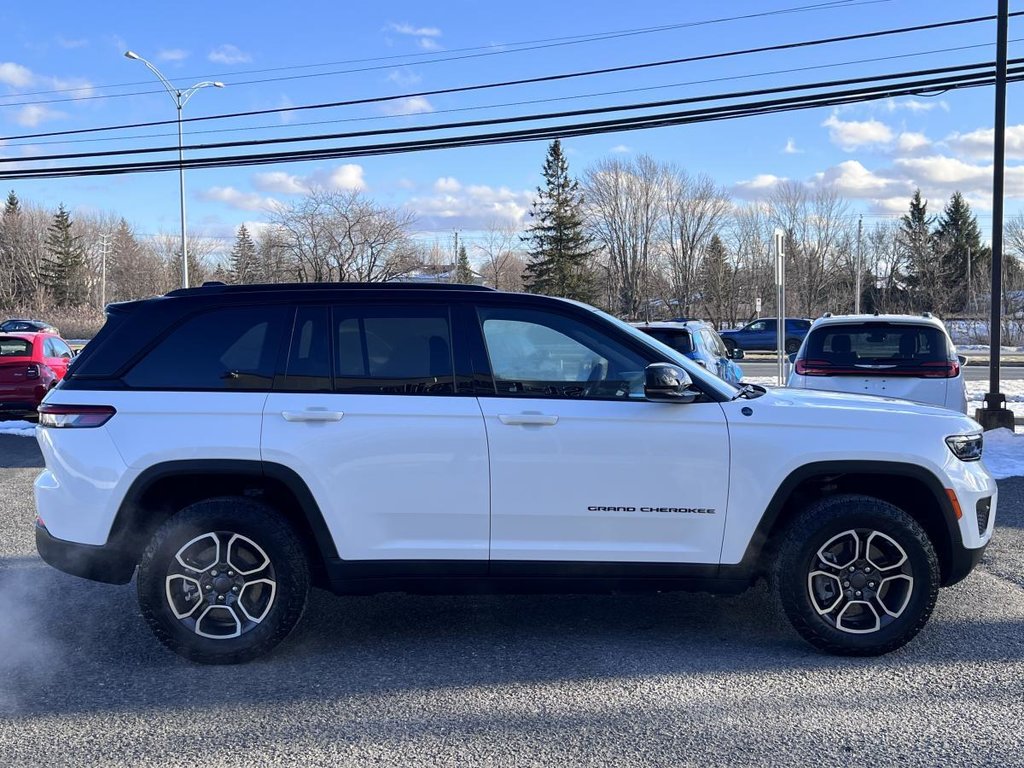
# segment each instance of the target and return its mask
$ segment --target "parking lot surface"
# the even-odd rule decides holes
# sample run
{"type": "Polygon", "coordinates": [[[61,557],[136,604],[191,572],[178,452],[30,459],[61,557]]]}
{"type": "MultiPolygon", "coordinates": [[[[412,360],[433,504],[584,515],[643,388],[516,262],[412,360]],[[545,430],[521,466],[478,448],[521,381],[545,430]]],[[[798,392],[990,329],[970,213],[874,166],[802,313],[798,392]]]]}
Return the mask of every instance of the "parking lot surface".
{"type": "Polygon", "coordinates": [[[879,659],[844,659],[821,655],[801,642],[773,612],[763,588],[737,597],[679,594],[652,596],[438,597],[385,596],[343,599],[316,592],[296,633],[271,656],[242,667],[200,667],[172,655],[153,639],[136,610],[133,586],[105,586],[61,574],[41,563],[33,548],[31,484],[40,462],[33,439],[0,437],[0,765],[262,766],[267,765],[818,765],[929,766],[1024,765],[1024,478],[1000,481],[999,529],[982,566],[962,584],[942,592],[933,620],[910,646],[879,659]]]}

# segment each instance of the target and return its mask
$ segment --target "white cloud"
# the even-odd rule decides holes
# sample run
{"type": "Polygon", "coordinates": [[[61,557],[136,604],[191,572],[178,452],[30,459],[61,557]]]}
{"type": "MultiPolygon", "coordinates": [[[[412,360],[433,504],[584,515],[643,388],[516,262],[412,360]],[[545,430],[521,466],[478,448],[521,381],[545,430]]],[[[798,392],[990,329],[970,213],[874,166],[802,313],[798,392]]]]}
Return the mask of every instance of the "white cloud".
{"type": "Polygon", "coordinates": [[[386,79],[402,87],[407,87],[419,83],[422,78],[413,71],[403,68],[393,70],[387,75],[386,79]]]}
{"type": "Polygon", "coordinates": [[[436,192],[443,193],[454,193],[459,192],[462,188],[461,183],[453,177],[440,177],[435,182],[433,187],[436,192]]]}
{"type": "Polygon", "coordinates": [[[898,135],[896,146],[897,150],[905,154],[912,154],[918,152],[931,146],[931,142],[923,133],[917,132],[903,132],[898,135]]]}
{"type": "MultiPolygon", "coordinates": [[[[849,160],[832,167],[821,173],[817,174],[814,178],[819,185],[831,187],[846,197],[873,199],[890,192],[894,186],[905,187],[904,183],[875,173],[870,171],[859,162],[855,160],[849,160]]],[[[913,191],[908,188],[908,194],[913,191]]]]}
{"type": "Polygon", "coordinates": [[[252,60],[250,55],[244,52],[234,45],[230,44],[224,44],[211,51],[208,55],[208,59],[212,62],[230,65],[241,63],[246,63],[252,60]]]}
{"type": "Polygon", "coordinates": [[[16,88],[25,87],[31,85],[34,80],[32,72],[27,67],[11,62],[0,62],[0,83],[16,88]]]}
{"type": "Polygon", "coordinates": [[[610,152],[618,154],[624,154],[633,152],[632,148],[624,144],[619,144],[614,146],[610,150],[610,152]]]}
{"type": "Polygon", "coordinates": [[[196,193],[199,199],[218,202],[239,210],[271,210],[278,205],[278,201],[273,198],[265,197],[255,193],[247,193],[230,186],[222,187],[216,186],[196,193]]]}
{"type": "Polygon", "coordinates": [[[256,189],[265,192],[272,192],[284,194],[303,194],[309,189],[304,179],[294,175],[279,171],[254,174],[252,181],[253,185],[256,189]]]}
{"type": "MultiPolygon", "coordinates": [[[[964,134],[954,133],[947,137],[946,141],[952,148],[969,156],[982,159],[992,159],[994,152],[994,130],[989,128],[981,128],[964,134]]],[[[1024,159],[1024,124],[1006,126],[1005,135],[1005,148],[1007,157],[1013,159],[1024,159]]]]}
{"type": "Polygon", "coordinates": [[[387,29],[399,34],[420,37],[438,37],[442,35],[441,29],[434,27],[419,27],[406,23],[395,23],[393,22],[388,24],[387,29]]]}
{"type": "Polygon", "coordinates": [[[362,190],[366,188],[366,184],[364,178],[364,170],[362,166],[357,164],[343,164],[334,170],[329,177],[329,182],[332,187],[339,190],[354,191],[362,190]]]}
{"type": "Polygon", "coordinates": [[[418,40],[419,47],[428,51],[434,51],[441,50],[443,47],[432,38],[424,37],[418,40]]]}
{"type": "Polygon", "coordinates": [[[407,178],[401,178],[396,182],[396,186],[401,189],[408,190],[414,190],[417,186],[415,182],[407,178]]]}
{"type": "Polygon", "coordinates": [[[449,231],[454,228],[469,230],[485,230],[493,221],[520,227],[533,201],[533,194],[530,190],[515,191],[505,187],[493,187],[485,185],[460,186],[458,190],[451,189],[438,191],[435,181],[435,194],[427,196],[416,196],[409,199],[405,205],[417,216],[418,227],[424,231],[449,231]]]}
{"type": "Polygon", "coordinates": [[[830,140],[845,151],[852,151],[860,147],[875,144],[884,144],[890,142],[893,137],[892,130],[885,124],[877,120],[857,121],[842,121],[834,112],[821,126],[829,128],[830,140]]]}
{"type": "Polygon", "coordinates": [[[15,114],[14,121],[21,126],[30,127],[34,127],[44,122],[60,119],[67,117],[66,113],[55,110],[42,105],[36,105],[34,104],[25,106],[15,114]]]}
{"type": "Polygon", "coordinates": [[[417,96],[385,102],[381,107],[381,110],[384,114],[392,116],[420,114],[433,112],[434,108],[427,98],[421,96],[417,96]]]}
{"type": "Polygon", "coordinates": [[[760,174],[751,179],[739,181],[733,186],[733,192],[736,196],[744,198],[759,198],[764,196],[773,190],[780,184],[788,180],[784,177],[780,177],[770,174],[760,174]]]}
{"type": "Polygon", "coordinates": [[[794,139],[791,136],[787,141],[782,151],[785,154],[799,154],[804,151],[797,147],[794,139]]]}
{"type": "Polygon", "coordinates": [[[188,51],[181,49],[165,49],[158,51],[157,56],[161,61],[174,62],[179,62],[185,60],[190,55],[188,51]]]}
{"type": "Polygon", "coordinates": [[[938,100],[924,101],[912,98],[902,98],[898,99],[890,98],[885,101],[885,108],[890,112],[894,112],[902,109],[917,113],[930,111],[937,108],[945,111],[949,111],[949,106],[947,102],[943,100],[938,100]]]}

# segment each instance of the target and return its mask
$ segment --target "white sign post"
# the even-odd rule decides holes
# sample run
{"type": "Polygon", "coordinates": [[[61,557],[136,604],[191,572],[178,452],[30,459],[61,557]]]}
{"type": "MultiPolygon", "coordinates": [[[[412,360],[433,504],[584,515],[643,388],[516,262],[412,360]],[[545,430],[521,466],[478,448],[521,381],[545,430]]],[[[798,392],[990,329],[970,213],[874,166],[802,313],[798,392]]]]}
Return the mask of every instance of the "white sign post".
{"type": "Polygon", "coordinates": [[[755,297],[755,313],[758,319],[762,309],[762,301],[760,297],[755,297]]]}
{"type": "Polygon", "coordinates": [[[784,386],[786,382],[786,365],[788,361],[785,356],[785,277],[784,244],[785,232],[781,229],[774,229],[774,247],[776,270],[777,308],[777,327],[776,331],[777,341],[778,369],[777,373],[779,386],[784,386]]]}

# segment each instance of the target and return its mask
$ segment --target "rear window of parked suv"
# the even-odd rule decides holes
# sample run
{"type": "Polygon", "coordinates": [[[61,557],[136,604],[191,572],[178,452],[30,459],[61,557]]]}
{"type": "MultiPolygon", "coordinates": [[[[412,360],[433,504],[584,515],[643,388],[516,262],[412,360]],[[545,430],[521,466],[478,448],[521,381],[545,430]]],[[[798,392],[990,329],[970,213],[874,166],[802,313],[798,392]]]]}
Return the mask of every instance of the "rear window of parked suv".
{"type": "Polygon", "coordinates": [[[804,375],[863,375],[872,373],[890,375],[914,375],[942,377],[948,375],[947,368],[956,361],[955,353],[944,333],[935,326],[891,323],[856,323],[828,325],[812,330],[797,365],[797,373],[804,375]]]}

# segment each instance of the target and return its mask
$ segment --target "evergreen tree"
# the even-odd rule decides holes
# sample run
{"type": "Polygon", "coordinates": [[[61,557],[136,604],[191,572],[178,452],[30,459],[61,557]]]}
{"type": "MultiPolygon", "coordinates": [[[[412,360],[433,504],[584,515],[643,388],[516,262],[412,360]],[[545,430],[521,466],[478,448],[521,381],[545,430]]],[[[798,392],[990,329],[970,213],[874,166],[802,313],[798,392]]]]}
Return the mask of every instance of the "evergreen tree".
{"type": "Polygon", "coordinates": [[[583,229],[582,196],[577,181],[570,177],[567,162],[558,139],[550,145],[543,168],[544,186],[540,187],[530,213],[532,221],[523,240],[529,244],[529,261],[524,274],[525,288],[532,292],[566,297],[584,301],[592,301],[594,293],[591,260],[595,252],[583,229]]]}
{"type": "Polygon", "coordinates": [[[86,292],[85,278],[86,264],[84,250],[80,242],[80,237],[73,234],[71,216],[62,203],[48,228],[45,243],[46,254],[42,267],[41,282],[49,291],[58,307],[77,306],[83,303],[86,292]]]}
{"type": "Polygon", "coordinates": [[[464,244],[460,244],[458,251],[454,274],[454,282],[462,284],[472,284],[474,281],[474,273],[470,265],[466,248],[464,244]]]}
{"type": "Polygon", "coordinates": [[[897,281],[903,278],[913,293],[917,304],[916,310],[926,310],[939,309],[936,305],[942,286],[941,274],[943,265],[934,256],[932,229],[934,217],[927,214],[927,201],[922,199],[920,189],[916,189],[909,206],[909,212],[902,217],[898,238],[902,261],[906,266],[908,274],[894,276],[897,281]]]}
{"type": "Polygon", "coordinates": [[[970,280],[972,287],[977,287],[980,276],[987,273],[991,255],[991,249],[982,245],[980,230],[969,205],[960,192],[955,191],[940,217],[934,237],[936,253],[943,264],[943,286],[949,296],[949,308],[958,311],[965,309],[968,303],[967,285],[970,280]],[[968,263],[970,263],[970,279],[968,279],[968,263]]]}
{"type": "Polygon", "coordinates": [[[256,247],[246,227],[243,223],[237,232],[236,241],[230,254],[229,267],[230,281],[237,284],[246,283],[255,283],[261,281],[258,256],[256,247]]]}
{"type": "Polygon", "coordinates": [[[704,254],[701,267],[701,295],[705,311],[714,326],[718,329],[725,314],[730,292],[728,256],[726,246],[716,233],[712,237],[704,254]]]}
{"type": "Polygon", "coordinates": [[[3,215],[5,217],[9,215],[20,215],[21,211],[20,202],[14,191],[10,190],[6,200],[3,215]]]}
{"type": "Polygon", "coordinates": [[[12,190],[8,195],[0,221],[0,305],[11,307],[31,297],[32,291],[29,279],[30,273],[24,251],[25,239],[24,223],[22,220],[20,202],[12,190]]]}

